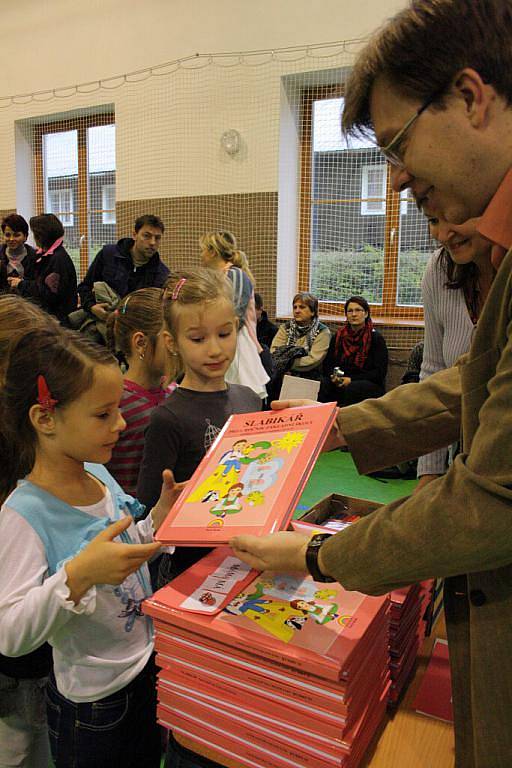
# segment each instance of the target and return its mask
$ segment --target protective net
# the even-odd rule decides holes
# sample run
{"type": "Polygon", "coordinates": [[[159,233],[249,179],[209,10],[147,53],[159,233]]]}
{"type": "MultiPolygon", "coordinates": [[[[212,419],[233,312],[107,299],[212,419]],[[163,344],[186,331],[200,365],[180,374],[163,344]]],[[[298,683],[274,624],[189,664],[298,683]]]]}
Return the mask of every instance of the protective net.
{"type": "Polygon", "coordinates": [[[346,140],[339,130],[345,82],[360,41],[348,41],[301,48],[196,56],[123,76],[50,91],[0,99],[2,175],[0,179],[1,214],[16,210],[28,219],[34,213],[54,212],[65,227],[65,242],[80,276],[103,244],[131,234],[135,217],[148,212],[160,216],[166,227],[161,249],[163,260],[175,269],[199,264],[198,238],[206,231],[230,229],[246,253],[269,315],[289,316],[292,298],[297,289],[311,290],[321,301],[321,313],[330,319],[340,318],[344,300],[355,293],[370,300],[374,317],[395,319],[386,332],[391,345],[410,349],[421,332],[414,326],[421,317],[420,281],[427,258],[433,249],[424,220],[409,197],[391,192],[386,164],[372,141],[346,140]],[[396,321],[403,320],[403,327],[396,333],[396,321]]]}

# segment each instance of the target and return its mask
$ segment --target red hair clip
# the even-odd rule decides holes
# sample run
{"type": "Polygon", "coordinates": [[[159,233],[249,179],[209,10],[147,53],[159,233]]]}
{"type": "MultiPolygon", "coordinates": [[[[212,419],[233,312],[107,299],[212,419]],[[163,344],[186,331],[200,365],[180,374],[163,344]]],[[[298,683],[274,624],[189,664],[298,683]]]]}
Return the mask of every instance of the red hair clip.
{"type": "Polygon", "coordinates": [[[55,407],[58,403],[58,400],[52,398],[48,385],[44,376],[44,375],[39,374],[37,380],[38,395],[37,400],[38,403],[44,411],[52,413],[55,411],[55,407]]]}

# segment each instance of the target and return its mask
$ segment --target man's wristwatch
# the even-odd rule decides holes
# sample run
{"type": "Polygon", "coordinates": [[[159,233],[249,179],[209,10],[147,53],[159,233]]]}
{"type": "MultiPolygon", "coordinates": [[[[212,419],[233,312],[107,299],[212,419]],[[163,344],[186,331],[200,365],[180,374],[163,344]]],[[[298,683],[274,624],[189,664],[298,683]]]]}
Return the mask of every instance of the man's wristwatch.
{"type": "Polygon", "coordinates": [[[322,533],[313,535],[309,542],[306,551],[306,565],[308,570],[314,581],[319,582],[333,582],[336,580],[329,576],[324,575],[320,570],[318,566],[318,554],[322,544],[326,538],[330,538],[331,534],[327,533],[322,533]]]}

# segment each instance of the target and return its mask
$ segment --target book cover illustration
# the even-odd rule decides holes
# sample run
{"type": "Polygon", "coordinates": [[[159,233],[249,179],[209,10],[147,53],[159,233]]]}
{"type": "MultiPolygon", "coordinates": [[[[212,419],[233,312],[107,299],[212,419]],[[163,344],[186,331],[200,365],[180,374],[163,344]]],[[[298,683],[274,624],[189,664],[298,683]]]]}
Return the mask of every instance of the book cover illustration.
{"type": "Polygon", "coordinates": [[[322,585],[314,582],[311,578],[298,575],[265,572],[245,590],[228,603],[218,617],[222,621],[274,637],[283,642],[322,654],[326,654],[342,632],[352,625],[354,614],[365,599],[363,594],[345,591],[339,584],[322,585]]]}
{"type": "Polygon", "coordinates": [[[335,405],[329,404],[323,406],[287,409],[278,413],[264,412],[232,416],[199,466],[158,532],[157,539],[164,543],[206,545],[227,543],[232,536],[241,533],[268,534],[286,526],[291,516],[300,491],[305,484],[317,455],[335,417],[335,405]]]}

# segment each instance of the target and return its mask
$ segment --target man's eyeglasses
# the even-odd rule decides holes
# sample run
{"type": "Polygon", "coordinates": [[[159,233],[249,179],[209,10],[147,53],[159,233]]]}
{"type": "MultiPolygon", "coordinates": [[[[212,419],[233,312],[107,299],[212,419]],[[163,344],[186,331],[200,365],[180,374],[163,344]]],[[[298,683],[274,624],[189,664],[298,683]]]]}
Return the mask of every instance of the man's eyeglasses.
{"type": "Polygon", "coordinates": [[[389,143],[384,147],[380,147],[380,150],[388,162],[396,167],[400,168],[404,168],[403,153],[404,149],[403,145],[404,139],[407,133],[418,118],[434,101],[438,95],[437,93],[422,104],[416,112],[395,135],[389,143]]]}

